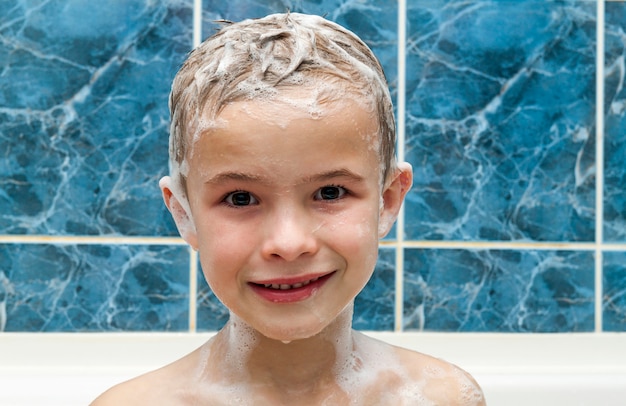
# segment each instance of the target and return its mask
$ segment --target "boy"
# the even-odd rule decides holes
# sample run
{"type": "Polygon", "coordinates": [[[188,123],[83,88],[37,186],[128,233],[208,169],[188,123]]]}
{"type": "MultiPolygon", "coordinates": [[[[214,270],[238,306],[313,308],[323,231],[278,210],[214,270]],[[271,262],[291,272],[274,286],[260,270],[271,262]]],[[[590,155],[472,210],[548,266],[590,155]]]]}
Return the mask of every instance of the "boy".
{"type": "Polygon", "coordinates": [[[93,405],[191,405],[303,405],[484,405],[483,394],[473,379],[459,368],[438,359],[383,343],[351,330],[353,300],[370,278],[377,260],[378,239],[388,234],[413,179],[410,164],[394,162],[395,128],[392,107],[382,68],[369,48],[351,32],[320,17],[290,13],[229,24],[191,53],[174,81],[170,102],[171,115],[170,156],[171,175],[160,182],[164,200],[183,238],[199,253],[204,275],[215,295],[229,308],[231,316],[226,326],[198,350],[167,366],[114,387],[97,399],[93,405]]]}

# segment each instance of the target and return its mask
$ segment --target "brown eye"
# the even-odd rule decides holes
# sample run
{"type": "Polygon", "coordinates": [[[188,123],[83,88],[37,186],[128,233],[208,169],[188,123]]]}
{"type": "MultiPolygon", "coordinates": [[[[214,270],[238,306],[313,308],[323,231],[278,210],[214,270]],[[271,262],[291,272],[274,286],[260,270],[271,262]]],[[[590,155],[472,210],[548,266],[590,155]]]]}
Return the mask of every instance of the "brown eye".
{"type": "Polygon", "coordinates": [[[342,198],[346,194],[346,190],[342,187],[336,186],[324,186],[317,191],[315,195],[315,200],[334,200],[342,198]]]}
{"type": "Polygon", "coordinates": [[[253,205],[258,203],[257,199],[248,192],[242,191],[239,191],[228,194],[224,200],[229,205],[238,207],[243,206],[253,205]]]}

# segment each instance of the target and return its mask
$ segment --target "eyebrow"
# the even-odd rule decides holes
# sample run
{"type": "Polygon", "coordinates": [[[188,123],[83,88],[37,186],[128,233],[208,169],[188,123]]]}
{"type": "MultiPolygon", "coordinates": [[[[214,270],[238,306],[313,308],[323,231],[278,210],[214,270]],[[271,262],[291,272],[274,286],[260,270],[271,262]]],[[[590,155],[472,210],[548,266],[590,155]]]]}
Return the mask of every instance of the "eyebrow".
{"type": "Polygon", "coordinates": [[[217,184],[226,182],[230,181],[249,182],[256,182],[267,183],[263,178],[257,175],[253,174],[238,172],[222,172],[224,173],[219,173],[211,177],[205,181],[205,184],[217,184]]]}
{"type": "MultiPolygon", "coordinates": [[[[312,183],[328,181],[335,179],[342,178],[357,182],[362,181],[364,177],[344,168],[342,168],[304,177],[300,180],[300,184],[312,183]]],[[[265,184],[270,184],[265,178],[252,173],[236,172],[223,172],[215,175],[206,180],[204,184],[217,184],[231,181],[246,182],[251,182],[265,184]]]]}
{"type": "Polygon", "coordinates": [[[310,183],[327,181],[339,178],[343,178],[347,179],[351,181],[361,181],[365,178],[347,169],[343,168],[341,169],[333,170],[307,177],[303,179],[303,183],[310,183]]]}

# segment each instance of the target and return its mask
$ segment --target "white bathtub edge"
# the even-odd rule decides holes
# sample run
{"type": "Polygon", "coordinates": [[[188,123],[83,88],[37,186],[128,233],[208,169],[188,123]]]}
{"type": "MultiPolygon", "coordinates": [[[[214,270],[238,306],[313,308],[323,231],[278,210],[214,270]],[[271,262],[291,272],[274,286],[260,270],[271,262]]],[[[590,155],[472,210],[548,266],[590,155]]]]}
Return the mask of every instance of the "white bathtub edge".
{"type": "MultiPolygon", "coordinates": [[[[367,333],[388,342],[430,354],[457,364],[474,375],[484,389],[489,405],[595,405],[616,406],[626,400],[626,334],[502,334],[460,333],[379,333],[367,333]]],[[[0,405],[85,405],[98,394],[113,384],[166,364],[191,351],[211,337],[210,333],[57,333],[34,334],[22,333],[0,333],[0,405]]]]}

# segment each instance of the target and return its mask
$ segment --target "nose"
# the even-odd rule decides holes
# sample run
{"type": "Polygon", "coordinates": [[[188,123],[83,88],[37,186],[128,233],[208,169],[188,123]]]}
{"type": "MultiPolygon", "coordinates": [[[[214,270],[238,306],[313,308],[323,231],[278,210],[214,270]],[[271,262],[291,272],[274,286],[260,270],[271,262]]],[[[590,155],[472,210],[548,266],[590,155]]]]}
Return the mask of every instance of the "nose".
{"type": "Polygon", "coordinates": [[[316,233],[319,227],[314,225],[315,222],[303,211],[299,211],[292,208],[288,208],[277,211],[274,216],[269,216],[264,226],[266,229],[264,235],[264,241],[262,245],[262,253],[265,258],[270,259],[275,259],[279,258],[288,261],[292,261],[302,256],[315,254],[319,248],[319,242],[316,233]]]}

